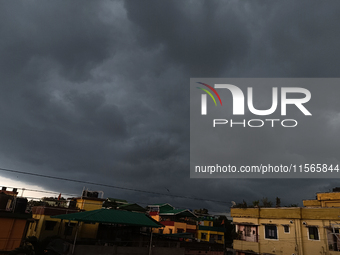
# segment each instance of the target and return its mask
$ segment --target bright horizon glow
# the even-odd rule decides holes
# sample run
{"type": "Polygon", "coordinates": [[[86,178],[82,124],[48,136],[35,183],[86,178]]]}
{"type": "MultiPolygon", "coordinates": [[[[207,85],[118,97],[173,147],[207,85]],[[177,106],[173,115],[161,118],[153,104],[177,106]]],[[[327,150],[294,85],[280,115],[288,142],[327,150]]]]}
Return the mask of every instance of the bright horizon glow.
{"type": "MultiPolygon", "coordinates": [[[[29,200],[33,199],[36,200],[40,199],[43,197],[59,197],[57,196],[61,193],[60,192],[50,191],[43,188],[37,185],[33,185],[20,181],[18,181],[0,176],[0,187],[7,187],[7,191],[12,191],[12,188],[17,188],[18,195],[16,196],[21,197],[25,197],[29,200]],[[26,190],[22,190],[25,189],[29,189],[43,191],[41,192],[26,190]],[[44,193],[47,192],[49,193],[44,193]]],[[[67,197],[65,196],[61,195],[64,197],[67,197]]]]}

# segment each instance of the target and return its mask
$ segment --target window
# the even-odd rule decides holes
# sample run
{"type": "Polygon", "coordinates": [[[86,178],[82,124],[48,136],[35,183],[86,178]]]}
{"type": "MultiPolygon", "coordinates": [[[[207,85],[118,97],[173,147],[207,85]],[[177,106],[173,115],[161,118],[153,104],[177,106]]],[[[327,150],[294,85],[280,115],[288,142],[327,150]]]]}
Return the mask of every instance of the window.
{"type": "Polygon", "coordinates": [[[278,239],[277,234],[277,227],[274,225],[265,225],[265,238],[270,239],[278,239]]]}
{"type": "Polygon", "coordinates": [[[289,233],[290,232],[289,225],[284,225],[283,228],[284,226],[284,231],[285,233],[289,233]]]}
{"type": "Polygon", "coordinates": [[[184,229],[178,228],[177,231],[177,233],[184,233],[184,229]]]}
{"type": "Polygon", "coordinates": [[[159,234],[163,234],[163,229],[159,229],[159,234]]]}
{"type": "Polygon", "coordinates": [[[217,240],[222,240],[223,235],[222,237],[222,235],[218,235],[217,238],[217,240]]]}
{"type": "Polygon", "coordinates": [[[205,233],[201,233],[201,238],[202,240],[206,240],[207,234],[205,233]]]}
{"type": "Polygon", "coordinates": [[[318,228],[314,226],[309,226],[308,229],[308,235],[310,240],[319,240],[318,228]]]}
{"type": "Polygon", "coordinates": [[[55,221],[46,221],[45,224],[45,230],[49,231],[53,230],[57,222],[55,221]]]}

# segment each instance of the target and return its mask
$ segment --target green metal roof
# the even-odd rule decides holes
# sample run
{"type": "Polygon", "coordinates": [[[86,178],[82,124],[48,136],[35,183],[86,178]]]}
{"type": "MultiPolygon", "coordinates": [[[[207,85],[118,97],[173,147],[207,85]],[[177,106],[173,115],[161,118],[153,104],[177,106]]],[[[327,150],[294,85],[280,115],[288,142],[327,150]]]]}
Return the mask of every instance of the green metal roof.
{"type": "Polygon", "coordinates": [[[147,206],[150,207],[158,207],[160,212],[162,212],[172,210],[175,208],[173,207],[169,204],[168,203],[164,203],[162,204],[154,204],[147,206]]]}
{"type": "Polygon", "coordinates": [[[135,204],[128,204],[120,205],[119,204],[118,209],[129,211],[135,211],[142,212],[146,212],[147,210],[141,206],[137,205],[139,204],[133,203],[135,204]]]}
{"type": "Polygon", "coordinates": [[[107,198],[108,201],[111,202],[126,203],[128,203],[127,200],[112,198],[107,198]]]}
{"type": "Polygon", "coordinates": [[[181,209],[175,209],[171,210],[165,211],[160,212],[160,215],[173,215],[187,217],[198,217],[195,214],[190,211],[186,209],[185,210],[181,209]]]}
{"type": "Polygon", "coordinates": [[[139,226],[159,228],[164,226],[143,213],[140,213],[120,210],[102,209],[97,209],[99,210],[88,211],[76,213],[51,216],[51,218],[57,218],[65,220],[78,221],[90,223],[109,223],[118,224],[139,226]]]}

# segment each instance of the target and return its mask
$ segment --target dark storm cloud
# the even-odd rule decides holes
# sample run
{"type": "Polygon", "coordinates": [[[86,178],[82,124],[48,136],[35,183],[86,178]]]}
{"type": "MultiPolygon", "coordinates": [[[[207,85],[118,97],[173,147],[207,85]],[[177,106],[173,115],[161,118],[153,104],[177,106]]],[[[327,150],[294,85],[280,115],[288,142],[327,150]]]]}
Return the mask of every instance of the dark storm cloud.
{"type": "MultiPolygon", "coordinates": [[[[319,77],[336,76],[339,63],[338,32],[340,24],[338,20],[339,3],[332,0],[325,6],[315,1],[287,2],[233,1],[151,1],[147,3],[138,1],[80,1],[57,3],[39,1],[7,2],[0,11],[0,74],[0,110],[0,154],[6,163],[4,167],[120,186],[154,191],[171,195],[177,194],[226,201],[227,205],[93,186],[88,188],[104,190],[106,195],[144,203],[168,202],[178,206],[191,208],[206,207],[214,211],[226,211],[231,201],[250,201],[267,197],[273,200],[280,195],[284,204],[299,203],[305,198],[313,198],[316,191],[327,191],[338,184],[336,180],[198,180],[189,178],[189,77],[319,77]]],[[[335,142],[336,130],[340,123],[337,97],[324,98],[321,86],[312,93],[321,99],[311,101],[311,111],[321,113],[329,124],[327,133],[317,132],[317,125],[308,132],[300,131],[293,138],[282,133],[278,139],[273,138],[276,134],[260,134],[268,138],[259,145],[262,139],[253,139],[250,132],[229,141],[236,146],[229,152],[245,164],[255,160],[254,151],[263,152],[262,157],[276,161],[283,155],[287,162],[307,153],[309,157],[326,157],[338,161],[338,147],[335,142]],[[290,139],[301,140],[300,145],[289,146],[290,139]],[[307,139],[312,139],[320,148],[308,146],[307,139]],[[253,143],[245,150],[246,139],[252,139],[253,143]],[[241,156],[240,151],[248,156],[241,156]]],[[[63,192],[79,193],[84,185],[25,176],[17,176],[20,180],[41,185],[46,188],[63,192]]]]}
{"type": "Polygon", "coordinates": [[[156,1],[150,1],[148,6],[141,2],[126,1],[125,5],[128,11],[128,18],[132,20],[141,30],[139,37],[144,47],[153,47],[160,45],[164,48],[164,52],[168,57],[179,65],[184,66],[192,76],[215,76],[219,74],[221,69],[225,68],[233,63],[241,61],[243,57],[247,54],[249,47],[249,32],[244,20],[234,12],[235,5],[231,4],[226,4],[221,12],[218,1],[200,1],[195,3],[191,2],[173,1],[162,2],[156,1]]]}
{"type": "Polygon", "coordinates": [[[34,1],[23,2],[19,1],[14,1],[5,5],[1,10],[1,25],[0,25],[2,41],[1,53],[2,57],[0,63],[2,71],[14,75],[21,71],[35,58],[48,58],[54,60],[61,72],[72,80],[83,80],[88,78],[88,72],[97,64],[109,56],[109,46],[114,46],[114,41],[112,37],[112,27],[100,21],[99,10],[99,6],[93,2],[89,1],[85,1],[81,4],[77,3],[63,3],[63,4],[34,1]]]}

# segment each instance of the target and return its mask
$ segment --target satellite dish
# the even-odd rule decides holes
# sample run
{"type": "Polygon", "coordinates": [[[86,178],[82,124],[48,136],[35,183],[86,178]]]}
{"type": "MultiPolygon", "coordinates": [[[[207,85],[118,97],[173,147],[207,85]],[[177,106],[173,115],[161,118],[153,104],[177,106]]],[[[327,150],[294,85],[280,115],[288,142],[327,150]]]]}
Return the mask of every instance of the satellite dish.
{"type": "Polygon", "coordinates": [[[236,204],[236,202],[232,201],[231,200],[232,206],[233,208],[236,204]]]}

